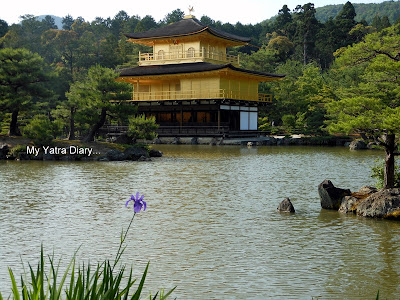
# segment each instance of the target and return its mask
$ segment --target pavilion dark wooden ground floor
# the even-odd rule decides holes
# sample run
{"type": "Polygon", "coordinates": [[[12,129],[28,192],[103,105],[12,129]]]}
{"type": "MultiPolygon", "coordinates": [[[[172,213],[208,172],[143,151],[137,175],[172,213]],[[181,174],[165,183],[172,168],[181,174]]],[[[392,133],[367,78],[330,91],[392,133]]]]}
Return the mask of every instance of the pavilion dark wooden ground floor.
{"type": "MultiPolygon", "coordinates": [[[[230,99],[199,100],[169,101],[141,101],[133,102],[133,104],[138,106],[137,115],[143,114],[147,117],[154,116],[159,127],[157,131],[158,136],[164,137],[254,137],[266,132],[258,132],[258,112],[268,104],[255,101],[234,100],[230,99]]],[[[128,130],[128,126],[104,125],[99,134],[111,137],[117,137],[128,130]]]]}
{"type": "Polygon", "coordinates": [[[254,136],[258,134],[258,125],[257,123],[259,108],[267,103],[260,103],[256,101],[246,101],[227,99],[203,100],[198,100],[176,101],[160,101],[138,102],[138,114],[144,114],[148,117],[153,115],[160,126],[157,132],[159,136],[238,136],[254,136]]]}

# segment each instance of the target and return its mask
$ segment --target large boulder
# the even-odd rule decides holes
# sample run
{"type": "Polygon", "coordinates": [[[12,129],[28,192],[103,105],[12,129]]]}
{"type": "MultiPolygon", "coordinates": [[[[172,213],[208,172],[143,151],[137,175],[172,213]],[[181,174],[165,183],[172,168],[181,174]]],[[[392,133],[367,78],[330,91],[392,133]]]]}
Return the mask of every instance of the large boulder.
{"type": "Polygon", "coordinates": [[[342,202],[343,197],[351,195],[351,191],[348,189],[343,189],[335,187],[331,181],[329,180],[324,180],[318,187],[318,191],[320,198],[321,207],[325,209],[329,209],[338,210],[342,202]]]}
{"type": "Polygon", "coordinates": [[[367,149],[367,144],[362,140],[355,140],[351,142],[349,146],[350,150],[362,150],[367,149]]]}
{"type": "Polygon", "coordinates": [[[106,158],[110,161],[120,161],[125,159],[125,155],[121,151],[114,149],[107,151],[106,156],[106,158]]]}
{"type": "Polygon", "coordinates": [[[342,213],[356,213],[357,205],[360,201],[361,200],[357,198],[352,196],[346,196],[342,198],[342,201],[338,211],[342,213]]]}
{"type": "Polygon", "coordinates": [[[128,148],[124,151],[125,160],[137,160],[143,156],[144,158],[148,158],[149,156],[147,149],[141,147],[137,147],[133,146],[128,148]]]}
{"type": "Polygon", "coordinates": [[[281,212],[295,213],[295,211],[294,207],[291,202],[289,198],[285,198],[279,205],[277,209],[280,213],[281,212]]]}
{"type": "Polygon", "coordinates": [[[10,150],[7,144],[2,144],[4,145],[0,145],[0,160],[5,159],[7,159],[7,156],[10,150]]]}
{"type": "Polygon", "coordinates": [[[153,149],[150,149],[149,154],[150,157],[162,157],[163,153],[161,151],[153,149]]]}
{"type": "Polygon", "coordinates": [[[341,204],[339,208],[339,212],[346,213],[356,213],[358,205],[364,200],[372,194],[377,192],[377,188],[369,186],[364,186],[357,192],[355,192],[351,193],[351,196],[347,196],[343,197],[341,204]]]}
{"type": "Polygon", "coordinates": [[[384,189],[374,193],[358,204],[357,209],[357,215],[368,217],[383,218],[391,218],[400,219],[400,188],[394,188],[392,189],[384,189]]]}

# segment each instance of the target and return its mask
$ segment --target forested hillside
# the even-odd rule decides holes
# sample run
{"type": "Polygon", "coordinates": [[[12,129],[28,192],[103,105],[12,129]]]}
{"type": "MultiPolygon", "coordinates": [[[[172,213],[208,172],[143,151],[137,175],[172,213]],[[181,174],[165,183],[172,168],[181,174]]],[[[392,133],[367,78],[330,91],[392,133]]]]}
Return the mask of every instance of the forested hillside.
{"type": "MultiPolygon", "coordinates": [[[[400,1],[387,1],[380,3],[357,3],[353,4],[356,14],[355,20],[359,22],[364,19],[370,25],[373,21],[375,16],[383,17],[387,16],[390,22],[393,23],[399,18],[400,14],[400,1]]],[[[317,8],[316,11],[316,18],[323,23],[329,20],[329,18],[334,18],[343,7],[342,3],[338,5],[329,5],[317,8]]]]}
{"type": "MultiPolygon", "coordinates": [[[[50,15],[40,21],[30,15],[24,16],[20,24],[9,25],[0,19],[0,119],[2,133],[18,134],[30,131],[23,128],[34,128],[35,123],[46,127],[52,135],[71,138],[86,136],[94,126],[99,126],[100,122],[126,124],[130,110],[110,104],[105,100],[115,96],[116,91],[124,91],[124,87],[116,86],[106,94],[96,93],[96,101],[84,93],[84,86],[99,85],[101,74],[107,74],[107,81],[119,75],[113,70],[137,65],[139,51],[145,52],[152,51],[144,46],[128,43],[123,33],[144,31],[183,19],[184,13],[178,9],[166,15],[164,19],[157,22],[152,16],[131,16],[122,11],[112,18],[98,18],[89,22],[80,17],[65,16],[62,21],[63,29],[58,29],[50,15]],[[14,64],[12,73],[5,62],[14,64]],[[115,73],[103,71],[107,68],[115,73]],[[94,78],[88,80],[88,73],[94,78]]],[[[365,81],[371,80],[371,74],[363,74],[369,65],[366,61],[354,67],[345,63],[339,68],[336,61],[349,47],[357,45],[371,35],[390,31],[393,36],[393,48],[386,55],[395,59],[387,67],[395,74],[400,74],[399,63],[399,17],[395,23],[390,21],[388,16],[382,15],[378,18],[368,17],[372,22],[358,22],[354,6],[348,1],[334,17],[323,23],[318,20],[317,11],[312,2],[289,9],[285,4],[274,19],[253,25],[223,23],[204,16],[199,18],[202,23],[230,33],[252,38],[251,45],[229,49],[230,54],[239,55],[242,67],[259,71],[286,74],[286,79],[278,83],[260,85],[260,92],[273,93],[274,102],[263,114],[259,122],[259,128],[268,131],[277,130],[271,127],[272,120],[283,132],[299,132],[317,134],[327,134],[327,122],[333,117],[328,114],[329,104],[349,95],[359,86],[365,87],[365,81]]],[[[399,90],[399,77],[387,78],[388,74],[381,71],[382,78],[375,78],[380,84],[382,79],[389,86],[396,86],[386,97],[393,97],[399,90]]],[[[368,96],[381,97],[383,92],[373,92],[374,83],[368,82],[371,88],[364,91],[368,96]]],[[[376,51],[372,57],[380,57],[376,51]]],[[[391,13],[399,11],[391,8],[391,13]]],[[[400,2],[387,2],[396,4],[400,2]]]]}

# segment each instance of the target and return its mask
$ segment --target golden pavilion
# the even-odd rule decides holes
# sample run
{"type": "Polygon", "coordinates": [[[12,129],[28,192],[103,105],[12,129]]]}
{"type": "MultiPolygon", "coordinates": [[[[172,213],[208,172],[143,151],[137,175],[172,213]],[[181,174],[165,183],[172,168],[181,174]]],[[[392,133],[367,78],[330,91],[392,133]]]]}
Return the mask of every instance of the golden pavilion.
{"type": "Polygon", "coordinates": [[[159,127],[158,134],[171,136],[232,135],[236,133],[255,133],[258,128],[258,112],[260,107],[272,102],[272,95],[259,93],[258,86],[260,82],[281,80],[285,75],[269,74],[240,68],[239,57],[227,55],[227,48],[248,44],[250,39],[221,31],[204,25],[193,16],[189,15],[177,22],[163,27],[143,32],[131,34],[126,34],[128,41],[153,47],[153,53],[139,53],[139,66],[120,70],[120,80],[133,84],[133,96],[131,101],[138,106],[138,113],[155,117],[159,127]]]}

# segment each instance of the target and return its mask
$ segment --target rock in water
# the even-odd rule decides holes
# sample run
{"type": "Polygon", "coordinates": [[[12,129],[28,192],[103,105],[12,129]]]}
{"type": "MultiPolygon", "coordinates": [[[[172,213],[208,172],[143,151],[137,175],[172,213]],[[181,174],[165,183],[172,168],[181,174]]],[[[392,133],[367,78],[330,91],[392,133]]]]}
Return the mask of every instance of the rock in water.
{"type": "Polygon", "coordinates": [[[368,217],[400,219],[400,188],[394,188],[392,189],[385,189],[378,192],[374,193],[357,205],[357,215],[368,217]]]}
{"type": "Polygon", "coordinates": [[[132,146],[132,147],[127,148],[123,153],[125,157],[125,160],[133,160],[135,161],[142,157],[148,158],[149,156],[148,151],[144,148],[132,146]]]}
{"type": "Polygon", "coordinates": [[[0,145],[0,160],[2,159],[6,159],[10,149],[9,149],[8,145],[4,144],[5,145],[0,145]]]}
{"type": "Polygon", "coordinates": [[[377,192],[377,188],[369,186],[363,186],[358,192],[354,192],[349,196],[345,196],[342,200],[341,204],[339,208],[339,212],[346,213],[356,213],[358,204],[365,200],[368,197],[373,194],[377,192]]]}
{"type": "Polygon", "coordinates": [[[294,207],[291,202],[289,198],[285,198],[279,205],[277,209],[280,212],[284,212],[295,213],[295,211],[294,207]]]}
{"type": "Polygon", "coordinates": [[[351,142],[349,146],[350,150],[363,150],[367,149],[367,144],[362,140],[355,140],[351,142]]]}
{"type": "Polygon", "coordinates": [[[341,204],[342,200],[343,197],[351,195],[351,191],[349,189],[345,189],[337,188],[334,186],[330,180],[324,180],[318,187],[318,192],[320,197],[321,207],[325,209],[329,209],[338,210],[341,204]]]}
{"type": "Polygon", "coordinates": [[[107,152],[105,156],[110,161],[119,161],[124,160],[125,156],[121,151],[114,149],[112,149],[107,152]]]}
{"type": "Polygon", "coordinates": [[[163,153],[162,155],[162,152],[157,150],[151,149],[149,152],[149,156],[152,157],[162,157],[163,153]]]}

